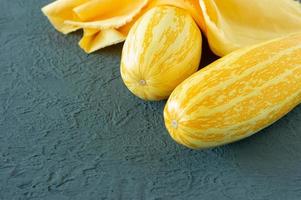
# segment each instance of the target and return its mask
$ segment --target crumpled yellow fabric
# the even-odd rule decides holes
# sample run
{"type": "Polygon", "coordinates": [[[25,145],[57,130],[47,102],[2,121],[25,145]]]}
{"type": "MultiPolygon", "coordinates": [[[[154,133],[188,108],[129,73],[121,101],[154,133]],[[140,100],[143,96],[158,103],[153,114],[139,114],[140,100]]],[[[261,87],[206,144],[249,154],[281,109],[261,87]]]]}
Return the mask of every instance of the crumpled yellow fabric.
{"type": "Polygon", "coordinates": [[[42,8],[43,13],[47,16],[49,20],[57,30],[65,34],[66,34],[79,29],[83,29],[84,34],[82,39],[80,40],[79,45],[88,53],[90,53],[104,47],[124,41],[127,34],[117,29],[125,25],[133,19],[147,4],[149,0],[138,0],[134,1],[130,0],[122,0],[124,1],[116,0],[58,0],[42,8]]]}
{"type": "Polygon", "coordinates": [[[47,16],[49,20],[57,30],[65,34],[66,34],[79,29],[83,29],[83,36],[79,43],[80,47],[88,53],[90,53],[102,48],[124,41],[131,27],[138,18],[148,10],[155,6],[162,5],[171,5],[180,7],[189,11],[199,25],[204,27],[200,12],[200,7],[197,0],[118,0],[58,0],[42,8],[43,13],[47,16]]]}
{"type": "Polygon", "coordinates": [[[205,26],[204,30],[208,40],[211,49],[216,55],[223,56],[237,49],[247,46],[265,41],[292,33],[301,31],[301,3],[294,0],[199,0],[204,20],[205,26]]]}
{"type": "Polygon", "coordinates": [[[223,56],[237,49],[250,45],[268,40],[295,32],[301,31],[301,4],[293,0],[192,0],[94,0],[57,0],[42,8],[43,12],[57,30],[65,34],[79,29],[83,29],[83,36],[79,44],[88,54],[102,48],[124,41],[131,27],[137,19],[154,6],[163,5],[170,5],[182,8],[189,12],[207,37],[210,47],[216,55],[223,56]]]}

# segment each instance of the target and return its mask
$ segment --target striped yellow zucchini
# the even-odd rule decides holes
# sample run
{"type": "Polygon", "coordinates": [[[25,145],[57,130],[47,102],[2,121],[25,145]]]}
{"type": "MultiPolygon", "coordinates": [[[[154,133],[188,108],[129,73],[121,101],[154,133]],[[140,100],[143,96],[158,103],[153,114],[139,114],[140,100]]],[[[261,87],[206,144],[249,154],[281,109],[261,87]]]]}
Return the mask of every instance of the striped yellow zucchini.
{"type": "Polygon", "coordinates": [[[196,73],[183,82],[174,90],[169,99],[164,110],[164,114],[165,124],[172,138],[179,143],[191,148],[204,148],[213,147],[242,139],[251,135],[266,127],[286,114],[301,102],[301,33],[288,36],[257,45],[249,47],[236,51],[221,59],[213,63],[196,73]]]}
{"type": "Polygon", "coordinates": [[[142,99],[151,100],[157,100],[166,99],[176,86],[196,71],[199,65],[201,54],[201,44],[202,42],[200,30],[190,15],[185,10],[170,6],[159,6],[150,10],[137,21],[131,29],[124,45],[122,53],[121,66],[121,75],[124,82],[130,91],[142,99]]]}

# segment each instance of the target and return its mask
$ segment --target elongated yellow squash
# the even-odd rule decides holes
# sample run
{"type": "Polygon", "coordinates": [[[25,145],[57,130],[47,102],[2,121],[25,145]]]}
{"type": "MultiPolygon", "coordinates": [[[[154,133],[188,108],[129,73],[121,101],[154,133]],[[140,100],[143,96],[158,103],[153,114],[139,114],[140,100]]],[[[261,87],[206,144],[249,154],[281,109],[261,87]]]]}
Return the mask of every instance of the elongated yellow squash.
{"type": "Polygon", "coordinates": [[[165,124],[172,138],[179,143],[191,148],[204,148],[213,147],[242,139],[255,133],[271,124],[286,114],[301,102],[301,33],[299,33],[264,43],[239,50],[232,53],[211,64],[193,75],[183,82],[174,90],[169,99],[164,110],[164,116],[165,124]]]}
{"type": "Polygon", "coordinates": [[[176,86],[192,74],[197,71],[201,56],[201,34],[199,29],[193,19],[185,10],[171,6],[159,6],[150,10],[137,21],[130,31],[123,48],[121,63],[121,76],[125,84],[132,93],[141,98],[147,100],[159,100],[167,98],[176,86]]]}

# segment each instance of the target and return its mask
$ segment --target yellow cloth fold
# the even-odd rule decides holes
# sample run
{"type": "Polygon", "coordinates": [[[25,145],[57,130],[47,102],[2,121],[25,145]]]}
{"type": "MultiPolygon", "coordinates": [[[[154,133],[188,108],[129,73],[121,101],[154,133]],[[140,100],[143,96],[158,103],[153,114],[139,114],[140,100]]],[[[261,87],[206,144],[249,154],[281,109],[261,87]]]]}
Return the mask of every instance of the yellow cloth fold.
{"type": "Polygon", "coordinates": [[[132,20],[135,16],[139,14],[143,7],[147,6],[148,0],[133,1],[131,0],[123,0],[121,5],[120,1],[114,0],[93,0],[73,9],[74,13],[79,17],[74,20],[65,20],[63,24],[78,26],[82,28],[91,28],[103,30],[105,29],[118,28],[126,24],[132,20]]]}
{"type": "Polygon", "coordinates": [[[104,29],[106,30],[90,29],[86,28],[85,30],[84,28],[84,34],[82,38],[79,43],[80,47],[83,48],[86,53],[89,53],[108,46],[119,43],[125,40],[125,36],[117,30],[115,29],[104,29]]]}
{"type": "Polygon", "coordinates": [[[214,53],[220,56],[223,56],[237,49],[286,35],[292,33],[301,31],[301,5],[298,1],[290,0],[224,0],[199,0],[205,22],[205,33],[209,42],[210,47],[214,53]]]}
{"type": "Polygon", "coordinates": [[[147,6],[148,0],[138,0],[134,1],[130,0],[122,0],[124,1],[116,0],[58,0],[42,8],[43,13],[47,16],[49,20],[57,30],[65,34],[69,33],[78,29],[84,29],[83,37],[79,43],[80,47],[84,49],[85,52],[90,53],[102,48],[124,41],[129,28],[118,29],[130,22],[135,16],[139,14],[143,7],[147,6]]]}
{"type": "Polygon", "coordinates": [[[90,0],[60,0],[53,2],[42,8],[42,12],[47,16],[49,20],[56,29],[61,32],[65,34],[69,33],[76,30],[80,28],[80,27],[72,25],[66,24],[65,25],[65,20],[72,20],[70,19],[76,20],[77,16],[74,14],[73,9],[74,8],[81,5],[82,4],[89,1],[90,0]]]}

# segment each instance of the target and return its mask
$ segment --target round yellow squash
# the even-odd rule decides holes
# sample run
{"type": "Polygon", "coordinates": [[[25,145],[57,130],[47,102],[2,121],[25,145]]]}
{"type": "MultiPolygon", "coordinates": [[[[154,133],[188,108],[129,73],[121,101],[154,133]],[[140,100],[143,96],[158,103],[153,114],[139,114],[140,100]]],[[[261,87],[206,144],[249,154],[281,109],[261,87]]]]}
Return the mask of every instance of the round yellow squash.
{"type": "Polygon", "coordinates": [[[255,133],[271,124],[286,114],[301,102],[301,33],[292,35],[236,51],[204,68],[187,79],[183,82],[174,90],[169,99],[164,110],[164,116],[165,124],[172,138],[179,143],[191,148],[202,148],[213,147],[242,139],[255,133]]]}
{"type": "Polygon", "coordinates": [[[170,6],[159,6],[150,10],[141,17],[134,25],[131,29],[125,42],[122,53],[121,66],[121,76],[125,84],[132,93],[141,98],[147,100],[159,100],[168,98],[168,97],[175,87],[192,74],[198,69],[201,56],[201,46],[202,42],[201,33],[198,27],[190,15],[182,9],[170,6]]]}

